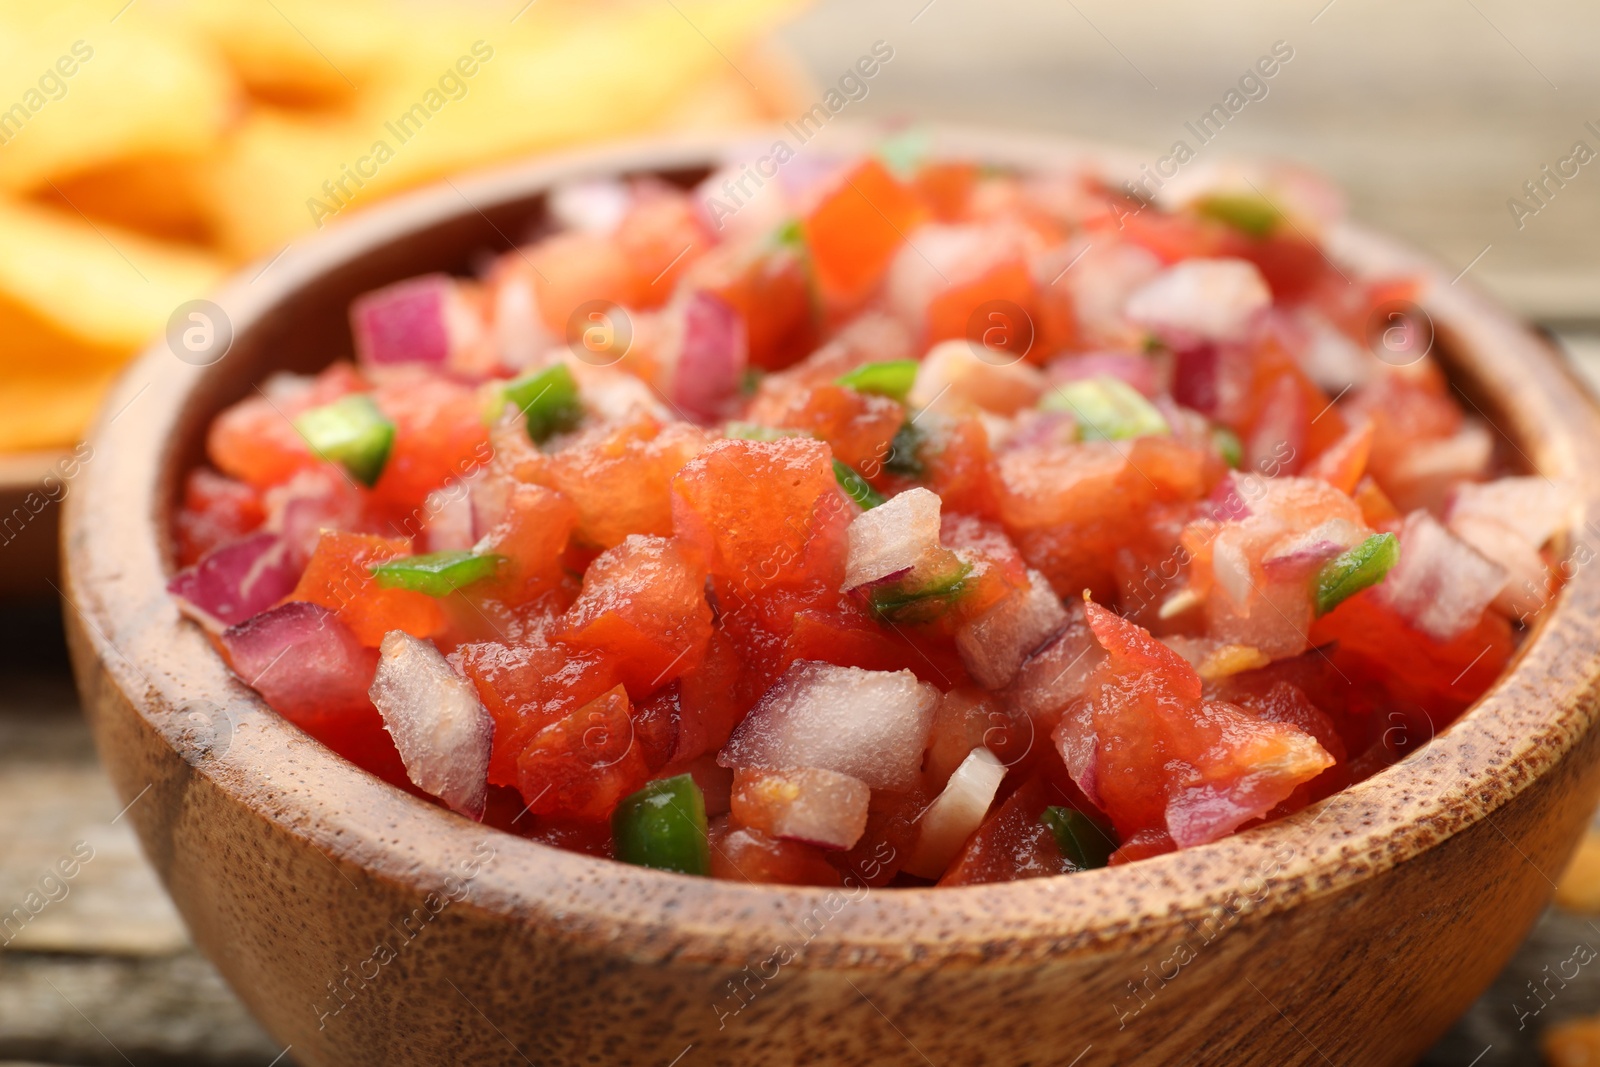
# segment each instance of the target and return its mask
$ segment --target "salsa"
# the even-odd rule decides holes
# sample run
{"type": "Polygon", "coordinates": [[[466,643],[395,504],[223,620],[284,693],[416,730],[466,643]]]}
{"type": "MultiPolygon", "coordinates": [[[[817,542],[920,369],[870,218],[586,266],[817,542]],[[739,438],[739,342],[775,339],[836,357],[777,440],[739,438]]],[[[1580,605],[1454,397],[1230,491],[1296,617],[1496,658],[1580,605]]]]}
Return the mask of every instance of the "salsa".
{"type": "Polygon", "coordinates": [[[1458,401],[1438,366],[1418,278],[1358,276],[1322,251],[1339,199],[1318,180],[1286,167],[1212,170],[1146,201],[1087,166],[1034,173],[921,156],[901,146],[874,156],[802,161],[728,212],[729,169],[687,189],[646,177],[580,182],[551,192],[546,230],[467,277],[428,275],[365,294],[350,309],[354,356],[312,376],[278,374],[216,417],[175,514],[173,595],[245,683],[302,730],[374,775],[503,831],[630,864],[765,884],[959,885],[1071,873],[1202,844],[1296,811],[1397,762],[1459,716],[1502,671],[1559,580],[1548,542],[1565,523],[1567,503],[1547,479],[1514,472],[1492,427],[1458,401]]]}

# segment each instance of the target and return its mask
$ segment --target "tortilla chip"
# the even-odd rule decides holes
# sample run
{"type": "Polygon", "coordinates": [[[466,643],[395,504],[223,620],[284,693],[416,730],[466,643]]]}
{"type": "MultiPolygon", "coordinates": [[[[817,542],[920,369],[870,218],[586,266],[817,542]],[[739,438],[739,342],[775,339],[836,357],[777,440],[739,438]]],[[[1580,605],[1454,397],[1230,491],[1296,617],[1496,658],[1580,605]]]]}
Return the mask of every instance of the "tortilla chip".
{"type": "Polygon", "coordinates": [[[796,5],[792,0],[702,0],[671,5],[634,3],[604,19],[579,19],[559,10],[535,23],[530,15],[514,24],[461,21],[459,32],[405,55],[405,72],[361,97],[356,112],[330,117],[262,107],[252,112],[209,173],[206,198],[219,242],[230,256],[247,257],[271,253],[299,234],[392,193],[454,173],[547,149],[636,132],[657,125],[702,83],[725,76],[729,68],[721,53],[738,54],[796,5]]]}
{"type": "MultiPolygon", "coordinates": [[[[92,225],[75,215],[31,204],[0,200],[0,296],[20,305],[55,330],[98,349],[129,354],[163,331],[168,317],[180,303],[204,295],[220,280],[224,267],[215,257],[192,249],[166,244],[106,224],[92,225]]],[[[0,351],[0,377],[16,368],[20,350],[8,342],[0,351]]]]}
{"type": "Polygon", "coordinates": [[[88,16],[102,5],[51,5],[43,16],[28,12],[34,5],[0,5],[0,191],[26,191],[124,159],[156,155],[196,157],[215,150],[236,100],[233,80],[215,54],[184,32],[139,23],[132,16],[111,25],[104,16],[88,16]]]}
{"type": "Polygon", "coordinates": [[[119,160],[72,177],[62,178],[35,194],[36,201],[70,213],[79,211],[96,221],[102,221],[165,240],[205,246],[210,240],[209,217],[200,198],[196,159],[152,156],[119,160]]]}

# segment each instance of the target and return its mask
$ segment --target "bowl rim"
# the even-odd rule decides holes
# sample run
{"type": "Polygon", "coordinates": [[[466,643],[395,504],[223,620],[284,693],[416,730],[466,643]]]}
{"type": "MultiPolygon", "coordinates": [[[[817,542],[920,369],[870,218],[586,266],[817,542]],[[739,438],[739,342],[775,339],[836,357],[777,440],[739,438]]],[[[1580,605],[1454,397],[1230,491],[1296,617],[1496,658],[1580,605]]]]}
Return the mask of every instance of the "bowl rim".
{"type": "MultiPolygon", "coordinates": [[[[180,363],[158,339],[119,379],[93,425],[94,456],[64,504],[63,547],[66,613],[111,685],[190,770],[234,803],[296,835],[340,866],[419,897],[439,890],[461,859],[490,843],[493,859],[473,878],[465,909],[488,920],[518,922],[580,945],[656,962],[680,958],[743,964],[802,939],[805,967],[923,967],[949,963],[1023,962],[1160,940],[1250,912],[1271,914],[1373,877],[1491,816],[1557,763],[1594,726],[1600,653],[1589,634],[1600,611],[1600,574],[1581,565],[1542,612],[1511,668],[1459,719],[1411,757],[1288,818],[1211,843],[1124,866],[1049,878],[955,888],[889,889],[756,886],[636,868],[492,831],[387,785],[313,742],[234,678],[197,627],[180,619],[163,589],[170,572],[161,506],[171,498],[178,426],[214,415],[195,406],[222,379],[226,360],[205,369],[180,363]],[[196,702],[224,711],[226,724],[196,722],[196,702]]],[[[1361,274],[1416,272],[1426,283],[1418,299],[1454,353],[1453,380],[1469,379],[1480,396],[1500,395],[1504,432],[1535,469],[1573,492],[1571,550],[1600,513],[1600,424],[1582,387],[1548,343],[1486,298],[1453,282],[1424,258],[1354,225],[1340,225],[1325,242],[1331,259],[1361,274]]],[[[235,343],[327,271],[431,225],[528,198],[564,179],[715,166],[780,133],[764,130],[640,141],[542,158],[406,192],[294,243],[268,263],[248,266],[212,296],[235,323],[235,343]]],[[[933,152],[1031,170],[1080,161],[1134,176],[1135,154],[1056,137],[930,125],[933,152]]],[[[839,152],[868,142],[878,130],[839,124],[839,152]]]]}

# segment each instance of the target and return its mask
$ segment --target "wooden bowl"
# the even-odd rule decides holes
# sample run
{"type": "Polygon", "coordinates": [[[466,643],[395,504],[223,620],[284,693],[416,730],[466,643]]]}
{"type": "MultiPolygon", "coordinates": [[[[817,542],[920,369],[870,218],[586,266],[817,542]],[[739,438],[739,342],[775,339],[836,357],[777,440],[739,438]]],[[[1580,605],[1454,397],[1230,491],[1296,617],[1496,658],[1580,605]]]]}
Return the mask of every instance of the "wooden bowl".
{"type": "MultiPolygon", "coordinates": [[[[344,310],[356,293],[427,270],[461,270],[527,232],[551,183],[577,176],[644,172],[693,181],[730,149],[727,141],[635,147],[529,165],[412,194],[293,249],[255,278],[255,267],[217,296],[237,332],[231,352],[212,367],[191,367],[157,346],[122,379],[93,438],[94,457],[67,501],[64,532],[70,645],[100,751],[148,853],[199,943],[262,1023],[305,1064],[896,1064],[1321,1063],[1376,1065],[1412,1062],[1489,983],[1541,911],[1600,789],[1595,725],[1600,568],[1579,565],[1503,679],[1467,714],[1411,758],[1298,815],[1203,847],[1080,875],[958,889],[857,891],[753,886],[624,867],[492,831],[387,786],[315,744],[234,679],[197,628],[181,620],[162,588],[172,568],[167,516],[212,416],[275,368],[314,369],[350,350],[344,310]]],[[[1330,250],[1347,273],[1421,269],[1433,283],[1424,301],[1457,382],[1536,469],[1573,492],[1573,559],[1586,562],[1600,498],[1600,443],[1595,414],[1551,347],[1505,313],[1389,243],[1352,228],[1333,234],[1330,250]]],[[[1082,157],[1088,150],[1056,142],[940,130],[937,148],[1020,168],[1082,157]]]]}

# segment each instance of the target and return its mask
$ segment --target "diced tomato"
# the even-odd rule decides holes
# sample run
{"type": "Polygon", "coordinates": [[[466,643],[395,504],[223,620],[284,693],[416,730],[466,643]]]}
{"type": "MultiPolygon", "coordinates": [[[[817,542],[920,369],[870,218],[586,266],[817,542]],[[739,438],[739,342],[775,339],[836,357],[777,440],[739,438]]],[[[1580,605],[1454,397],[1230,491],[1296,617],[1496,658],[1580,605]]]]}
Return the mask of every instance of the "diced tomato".
{"type": "Polygon", "coordinates": [[[1114,563],[1119,549],[1141,545],[1149,556],[1159,558],[1170,545],[1150,543],[1163,533],[1149,521],[1150,511],[1159,505],[1199,499],[1205,488],[1206,459],[1200,451],[1165,437],[1141,437],[1129,442],[1090,442],[1068,447],[1022,447],[1002,454],[997,461],[1002,485],[1001,517],[1029,564],[1044,573],[1062,596],[1080,595],[1086,587],[1104,598],[1112,594],[1116,586],[1114,563]]]}
{"type": "Polygon", "coordinates": [[[705,598],[705,572],[689,561],[673,540],[635,535],[596,559],[585,574],[582,593],[568,614],[560,638],[578,648],[592,649],[614,659],[630,692],[644,696],[699,664],[711,635],[711,609],[705,598]]]}
{"type": "Polygon", "coordinates": [[[944,694],[937,709],[924,763],[924,776],[930,791],[942,790],[957,767],[975,748],[986,747],[1008,768],[1017,768],[1030,754],[1035,744],[1034,725],[1031,719],[1012,704],[976,688],[957,687],[944,694]]]}
{"type": "Polygon", "coordinates": [[[874,792],[869,810],[867,826],[861,838],[852,849],[828,854],[827,859],[843,875],[846,885],[864,885],[876,888],[890,883],[910,856],[919,832],[918,819],[935,797],[918,788],[908,793],[874,792]]]}
{"type": "Polygon", "coordinates": [[[619,684],[614,663],[595,653],[575,649],[555,641],[508,644],[495,641],[461,646],[450,657],[453,666],[476,685],[480,698],[495,724],[488,780],[494,785],[517,786],[517,760],[533,735],[619,684]]]}
{"type": "Polygon", "coordinates": [[[679,190],[654,184],[637,188],[633,201],[618,227],[615,240],[637,277],[635,307],[653,308],[665,303],[675,290],[678,282],[697,259],[710,248],[712,240],[688,196],[679,190]]]}
{"type": "Polygon", "coordinates": [[[979,168],[973,163],[956,161],[948,162],[930,162],[919,169],[912,181],[912,188],[929,208],[935,220],[942,222],[958,222],[964,217],[970,197],[979,177],[979,168]]]}
{"type": "Polygon", "coordinates": [[[714,443],[684,466],[672,480],[674,533],[705,560],[709,571],[745,594],[818,582],[836,590],[843,578],[844,534],[850,506],[838,487],[828,446],[802,437],[773,441],[725,440],[714,443]]]}
{"type": "Polygon", "coordinates": [[[1250,261],[1258,267],[1277,301],[1284,303],[1295,303],[1309,296],[1319,283],[1330,275],[1337,277],[1325,256],[1317,246],[1293,230],[1275,232],[1263,238],[1256,238],[1230,228],[1221,241],[1221,253],[1250,261]]]}
{"type": "Polygon", "coordinates": [[[372,566],[387,560],[412,554],[408,539],[329,531],[323,533],[303,575],[287,600],[317,603],[332,610],[364,646],[377,647],[387,632],[398,629],[419,638],[430,638],[442,630],[446,619],[436,599],[415,591],[379,586],[372,573],[372,566]]]}
{"type": "Polygon", "coordinates": [[[1463,417],[1459,404],[1450,396],[1447,384],[1438,369],[1423,363],[1398,372],[1381,373],[1370,383],[1352,391],[1342,404],[1354,417],[1365,417],[1372,422],[1373,436],[1370,448],[1369,471],[1390,496],[1397,496],[1405,487],[1401,472],[1406,457],[1421,443],[1449,438],[1461,428],[1463,417]]]}
{"type": "Polygon", "coordinates": [[[981,421],[973,417],[942,419],[927,413],[917,421],[923,440],[915,458],[922,464],[924,481],[940,497],[946,509],[990,519],[997,518],[1001,514],[999,477],[987,433],[981,421]]]}
{"type": "Polygon", "coordinates": [[[925,211],[915,194],[892,175],[878,160],[869,157],[841,173],[800,222],[822,294],[830,306],[848,307],[861,303],[879,283],[894,255],[925,211]]]}
{"type": "Polygon", "coordinates": [[[795,387],[774,386],[767,382],[752,403],[745,417],[763,425],[803,430],[831,445],[834,457],[871,480],[876,480],[891,452],[891,442],[906,419],[905,408],[898,401],[832,383],[795,387]]]}
{"type": "Polygon", "coordinates": [[[1371,476],[1363,476],[1358,482],[1352,495],[1361,509],[1363,518],[1367,525],[1377,529],[1400,521],[1403,516],[1371,476]]]}
{"type": "Polygon", "coordinates": [[[815,347],[818,336],[818,314],[808,270],[800,250],[782,243],[751,251],[732,244],[717,247],[698,265],[692,275],[703,288],[718,295],[739,313],[746,326],[749,365],[767,371],[781,370],[802,358],[815,347]]]}
{"type": "Polygon", "coordinates": [[[678,743],[681,720],[681,711],[678,687],[675,683],[658,689],[649,697],[634,704],[631,711],[632,729],[635,742],[639,745],[647,767],[652,774],[658,772],[670,762],[678,743]]]}
{"type": "Polygon", "coordinates": [[[1167,264],[1194,257],[1209,257],[1217,255],[1223,242],[1223,230],[1207,220],[1184,214],[1170,214],[1149,206],[1129,203],[1120,209],[1088,221],[1090,231],[1131,243],[1147,249],[1167,264]]]}
{"type": "Polygon", "coordinates": [[[1272,809],[1298,786],[1333,764],[1333,758],[1310,736],[1294,726],[1258,719],[1231,705],[1203,699],[1199,676],[1187,662],[1144,630],[1091,602],[1085,605],[1092,630],[1109,657],[1098,671],[1101,682],[1090,704],[1096,740],[1096,793],[1127,848],[1141,834],[1163,833],[1182,846],[1216,839],[1272,809]]]}
{"type": "Polygon", "coordinates": [[[672,533],[671,486],[674,475],[709,442],[706,433],[696,427],[678,422],[664,427],[651,416],[636,412],[625,421],[588,430],[560,451],[547,455],[541,471],[531,473],[533,478],[558,490],[577,506],[578,518],[575,536],[583,543],[604,549],[616,546],[631,534],[663,536],[672,533]]]}
{"type": "Polygon", "coordinates": [[[488,431],[483,421],[483,407],[477,391],[427,372],[404,370],[386,378],[372,393],[381,411],[395,423],[395,437],[381,476],[373,490],[373,499],[397,514],[410,514],[422,506],[429,492],[482,467],[492,456],[488,431]]]}
{"type": "Polygon", "coordinates": [[[1410,702],[1425,709],[1439,728],[1456,718],[1498,676],[1516,649],[1509,622],[1495,612],[1485,612],[1476,625],[1448,643],[1440,643],[1412,628],[1369,590],[1351,597],[1313,624],[1310,636],[1314,644],[1334,643],[1329,654],[1336,666],[1352,679],[1385,693],[1398,702],[1410,702]]]}
{"type": "Polygon", "coordinates": [[[759,884],[837,886],[841,884],[840,874],[828,861],[823,850],[800,842],[777,839],[752,828],[736,826],[725,818],[713,822],[710,832],[711,873],[713,877],[759,884]]]}
{"type": "Polygon", "coordinates": [[[932,297],[925,311],[925,338],[929,344],[955,338],[982,339],[972,337],[971,319],[974,314],[982,305],[992,301],[1003,301],[1018,308],[1032,320],[1034,308],[1034,285],[1026,263],[1018,258],[997,263],[979,276],[963,283],[954,284],[932,297]]]}
{"type": "Polygon", "coordinates": [[[517,758],[517,783],[531,814],[556,816],[585,821],[606,820],[622,798],[636,791],[648,780],[649,773],[642,747],[636,743],[627,694],[620,684],[535,733],[517,758]]]}
{"type": "Polygon", "coordinates": [[[518,605],[537,599],[557,587],[565,576],[562,564],[562,555],[577,521],[577,512],[569,500],[560,493],[540,485],[518,484],[511,488],[501,520],[479,542],[480,549],[507,557],[500,572],[488,586],[488,591],[507,604],[518,605]]]}
{"type": "Polygon", "coordinates": [[[722,748],[743,714],[760,694],[740,684],[747,671],[731,640],[720,631],[712,632],[701,661],[683,674],[674,687],[679,726],[671,762],[681,765],[722,748]]]}
{"type": "Polygon", "coordinates": [[[557,337],[565,337],[570,317],[582,305],[595,300],[622,306],[639,306],[641,283],[630,259],[620,242],[609,236],[581,231],[554,233],[523,252],[533,271],[531,281],[539,314],[546,329],[557,337]]]}
{"type": "Polygon", "coordinates": [[[189,566],[215,547],[250,533],[260,526],[265,517],[262,495],[255,487],[202,467],[191,470],[185,481],[184,499],[175,521],[179,566],[189,566]]]}
{"type": "Polygon", "coordinates": [[[1304,472],[1306,476],[1320,479],[1349,494],[1354,494],[1364,474],[1374,432],[1372,423],[1363,421],[1348,431],[1317,458],[1304,472]]]}
{"type": "Polygon", "coordinates": [[[1052,796],[1053,790],[1043,778],[1033,777],[1016,790],[985,821],[973,835],[938,883],[943,887],[1010,881],[1065,873],[1072,868],[1061,854],[1053,835],[1040,818],[1046,806],[1060,802],[1052,796]]]}

